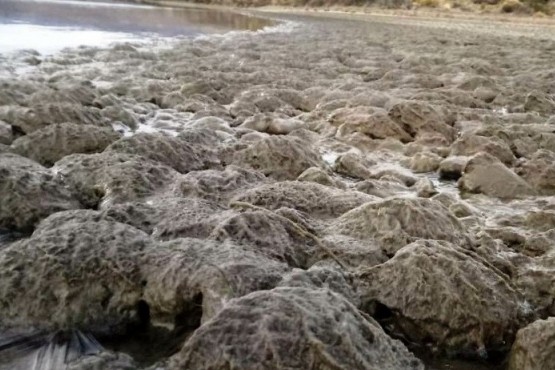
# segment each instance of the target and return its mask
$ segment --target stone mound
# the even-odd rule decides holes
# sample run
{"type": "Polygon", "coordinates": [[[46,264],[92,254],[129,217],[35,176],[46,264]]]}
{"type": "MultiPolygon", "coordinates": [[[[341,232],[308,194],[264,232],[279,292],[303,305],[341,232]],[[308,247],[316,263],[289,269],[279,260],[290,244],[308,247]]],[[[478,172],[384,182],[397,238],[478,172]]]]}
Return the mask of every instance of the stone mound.
{"type": "Polygon", "coordinates": [[[359,277],[361,281],[360,289],[363,306],[372,314],[378,313],[394,327],[393,334],[403,336],[409,340],[423,346],[428,346],[447,353],[479,357],[485,357],[488,351],[506,351],[511,342],[519,323],[523,301],[508,282],[508,278],[479,257],[472,253],[444,242],[430,241],[419,241],[402,248],[388,262],[360,272],[359,277]]]}
{"type": "Polygon", "coordinates": [[[174,325],[176,320],[198,320],[196,326],[200,325],[200,321],[206,322],[220,311],[230,299],[242,296],[254,291],[274,288],[280,281],[281,277],[290,269],[285,265],[267,258],[258,253],[247,250],[241,246],[228,241],[215,241],[188,238],[177,239],[158,245],[155,251],[151,251],[145,260],[144,271],[146,282],[144,297],[149,306],[153,321],[174,325]]]}
{"type": "Polygon", "coordinates": [[[159,162],[181,173],[186,173],[190,171],[204,169],[219,164],[219,161],[215,155],[210,158],[204,156],[207,152],[199,149],[183,140],[163,134],[157,133],[139,133],[129,137],[123,138],[114,143],[107,148],[105,152],[112,152],[133,155],[137,155],[153,161],[159,162]]]}
{"type": "Polygon", "coordinates": [[[75,154],[67,156],[55,164],[53,170],[64,178],[67,183],[72,187],[82,203],[91,208],[138,200],[151,195],[155,192],[167,187],[180,175],[173,169],[158,162],[149,161],[142,157],[106,151],[98,154],[75,154]]]}
{"type": "Polygon", "coordinates": [[[172,187],[172,192],[178,195],[188,197],[197,197],[219,201],[227,200],[235,194],[267,181],[266,177],[259,172],[232,165],[228,165],[224,170],[214,170],[192,171],[180,177],[172,187]]]}
{"type": "Polygon", "coordinates": [[[212,233],[211,237],[217,240],[230,240],[280,262],[284,262],[293,267],[307,268],[310,260],[316,252],[317,248],[313,239],[306,235],[306,229],[302,226],[281,215],[268,211],[258,210],[252,211],[247,209],[247,211],[229,217],[216,226],[212,233]]]}
{"type": "Polygon", "coordinates": [[[66,210],[81,208],[80,204],[66,188],[63,182],[39,164],[28,159],[11,153],[0,153],[0,228],[23,230],[31,230],[37,222],[53,213],[66,210]]]}
{"type": "Polygon", "coordinates": [[[423,369],[423,365],[399,342],[389,338],[373,320],[365,318],[343,297],[325,289],[317,290],[298,288],[277,288],[270,291],[256,292],[232,301],[209,322],[199,328],[180,351],[170,360],[169,369],[219,369],[240,370],[285,369],[365,369],[386,370],[423,369]]]}
{"type": "Polygon", "coordinates": [[[165,198],[152,198],[147,202],[131,202],[112,205],[104,210],[104,215],[117,221],[131,225],[152,235],[155,240],[168,240],[182,237],[203,238],[208,237],[214,228],[224,219],[234,213],[211,201],[195,198],[163,197],[165,198]]]}
{"type": "Polygon", "coordinates": [[[390,118],[401,126],[413,139],[425,133],[437,133],[443,136],[449,143],[454,139],[455,131],[445,120],[444,116],[433,106],[426,103],[414,101],[406,101],[395,104],[391,107],[388,113],[390,118]]]}
{"type": "Polygon", "coordinates": [[[249,203],[258,206],[274,210],[284,207],[295,209],[302,212],[308,213],[312,217],[336,217],[362,204],[376,200],[377,198],[360,192],[343,190],[331,188],[327,186],[311,182],[289,181],[269,184],[259,186],[247,191],[242,194],[235,197],[232,201],[249,203]]]}
{"type": "Polygon", "coordinates": [[[14,243],[0,251],[0,323],[9,327],[33,327],[51,330],[78,329],[100,333],[114,333],[124,329],[126,325],[141,320],[139,309],[142,291],[140,260],[144,252],[152,243],[146,234],[128,225],[106,221],[70,222],[53,229],[43,231],[27,239],[14,243]]]}
{"type": "Polygon", "coordinates": [[[51,166],[56,162],[65,156],[76,153],[95,153],[103,151],[106,147],[119,138],[119,135],[110,128],[105,128],[88,125],[79,125],[71,123],[65,123],[51,125],[33,132],[17,139],[11,145],[11,150],[15,153],[29,158],[47,167],[51,166]]]}
{"type": "Polygon", "coordinates": [[[311,167],[323,167],[320,157],[310,144],[296,137],[286,136],[272,136],[255,142],[251,144],[246,148],[235,153],[233,163],[239,166],[247,166],[277,180],[294,180],[305,170],[311,167]]]}
{"type": "Polygon", "coordinates": [[[540,370],[552,368],[555,363],[555,318],[551,317],[545,320],[539,320],[518,331],[515,341],[511,350],[509,361],[508,370],[540,370]]]}
{"type": "Polygon", "coordinates": [[[527,197],[535,194],[534,189],[523,179],[507,167],[496,158],[486,153],[481,152],[470,159],[467,163],[465,167],[463,176],[459,179],[458,186],[463,192],[476,193],[481,193],[490,196],[505,199],[510,199],[527,197]]]}
{"type": "Polygon", "coordinates": [[[0,119],[12,125],[22,132],[27,134],[53,124],[69,122],[77,124],[83,124],[101,126],[108,126],[99,109],[94,107],[83,106],[78,104],[64,103],[46,103],[34,105],[31,109],[17,106],[10,106],[8,109],[0,111],[0,119]]]}
{"type": "Polygon", "coordinates": [[[446,240],[459,245],[466,245],[470,242],[461,223],[445,206],[436,201],[424,198],[409,199],[401,198],[394,198],[365,204],[346,213],[336,220],[330,228],[330,232],[341,234],[364,240],[375,239],[380,243],[388,255],[392,255],[407,244],[418,239],[446,240]]]}

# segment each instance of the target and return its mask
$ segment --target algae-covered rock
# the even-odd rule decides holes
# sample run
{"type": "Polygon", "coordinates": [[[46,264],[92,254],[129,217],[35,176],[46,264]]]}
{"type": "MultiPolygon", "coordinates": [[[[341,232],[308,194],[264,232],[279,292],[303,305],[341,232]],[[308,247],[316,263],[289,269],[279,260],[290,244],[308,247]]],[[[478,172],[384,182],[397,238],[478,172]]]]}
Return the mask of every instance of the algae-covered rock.
{"type": "Polygon", "coordinates": [[[140,271],[140,260],[143,252],[153,244],[146,234],[128,225],[107,221],[69,222],[34,235],[30,238],[14,243],[0,251],[0,312],[0,324],[10,327],[35,327],[49,330],[66,329],[82,329],[100,333],[119,332],[128,324],[139,321],[138,305],[142,295],[142,281],[140,271]]]}
{"type": "Polygon", "coordinates": [[[65,156],[76,153],[93,153],[103,151],[106,147],[119,138],[118,134],[110,128],[105,128],[89,125],[80,125],[68,123],[50,125],[17,139],[11,145],[11,150],[16,153],[34,160],[45,166],[51,166],[56,162],[65,156]]]}
{"type": "Polygon", "coordinates": [[[205,322],[210,320],[215,315],[232,299],[259,290],[270,289],[277,285],[283,276],[289,269],[286,265],[244,248],[240,245],[227,241],[218,241],[187,238],[174,240],[158,245],[156,250],[149,253],[143,267],[146,281],[144,297],[149,306],[153,320],[168,324],[174,324],[177,319],[187,319],[205,322]],[[198,317],[186,317],[189,315],[198,317]]]}
{"type": "Polygon", "coordinates": [[[460,156],[450,156],[440,162],[438,171],[441,179],[448,180],[458,180],[462,176],[467,163],[468,163],[469,159],[468,157],[460,156]]]}
{"type": "Polygon", "coordinates": [[[508,370],[541,370],[551,368],[555,362],[555,318],[551,317],[545,320],[538,320],[518,331],[516,338],[510,352],[508,370]]]}
{"type": "Polygon", "coordinates": [[[313,217],[336,217],[364,203],[375,200],[377,198],[360,192],[354,191],[336,189],[323,185],[310,182],[287,181],[286,181],[259,186],[244,192],[233,199],[234,201],[245,202],[262,207],[274,210],[284,207],[295,209],[309,214],[313,217]]]}
{"type": "Polygon", "coordinates": [[[220,163],[215,153],[211,156],[207,155],[207,150],[202,150],[196,146],[202,146],[203,143],[191,144],[184,140],[167,135],[158,133],[153,134],[149,133],[139,133],[129,137],[123,138],[114,143],[107,148],[105,152],[111,152],[141,156],[152,161],[156,161],[168,166],[181,173],[186,173],[190,171],[203,169],[220,163]]]}
{"type": "Polygon", "coordinates": [[[277,288],[270,291],[256,292],[232,301],[210,321],[197,330],[180,351],[170,361],[169,369],[215,369],[226,368],[232,370],[277,369],[281,368],[322,370],[331,368],[344,369],[378,369],[382,370],[423,369],[423,365],[398,341],[390,339],[373,320],[363,316],[342,296],[325,289],[315,290],[300,288],[277,288]]]}
{"type": "Polygon", "coordinates": [[[447,123],[444,116],[434,107],[425,103],[413,101],[404,101],[396,104],[391,107],[388,113],[390,118],[401,126],[411,137],[415,138],[426,133],[437,133],[450,143],[454,138],[455,130],[447,123]]]}
{"type": "Polygon", "coordinates": [[[98,108],[68,103],[45,103],[34,105],[30,108],[17,106],[11,106],[4,110],[0,110],[0,119],[13,126],[24,133],[28,134],[52,124],[69,122],[77,124],[81,124],[101,126],[109,126],[102,116],[98,108]]]}
{"type": "Polygon", "coordinates": [[[80,203],[76,200],[61,180],[39,164],[28,159],[11,153],[0,153],[0,210],[0,228],[27,230],[32,229],[37,222],[51,214],[57,212],[81,207],[80,203]]]}
{"type": "Polygon", "coordinates": [[[519,324],[522,300],[509,283],[508,278],[475,254],[444,242],[432,241],[418,241],[400,249],[393,258],[385,263],[360,272],[362,302],[371,313],[375,310],[389,313],[394,333],[421,345],[428,345],[445,352],[480,357],[486,356],[487,351],[507,350],[519,324]]]}
{"type": "Polygon", "coordinates": [[[451,155],[456,156],[471,156],[483,152],[487,153],[495,157],[508,166],[512,165],[515,161],[515,157],[512,152],[510,147],[502,140],[496,137],[488,137],[475,135],[470,133],[468,134],[464,134],[453,143],[451,147],[451,155]]]}
{"type": "Polygon", "coordinates": [[[463,176],[460,179],[458,185],[462,191],[473,193],[481,193],[489,196],[507,199],[522,198],[536,194],[534,190],[528,183],[507,167],[496,158],[486,153],[479,153],[470,159],[466,165],[463,176]]]}
{"type": "Polygon", "coordinates": [[[138,156],[107,151],[99,154],[75,154],[67,156],[55,164],[53,170],[65,179],[66,183],[72,187],[82,203],[89,207],[98,207],[102,201],[102,206],[117,203],[133,201],[152,195],[156,192],[166,188],[176,179],[179,173],[159,162],[154,162],[138,156]]]}
{"type": "Polygon", "coordinates": [[[262,173],[253,170],[232,165],[228,165],[224,170],[217,170],[213,169],[198,171],[192,171],[179,178],[172,187],[172,192],[177,195],[189,197],[197,197],[219,201],[226,200],[234,195],[267,181],[266,177],[262,173]]]}
{"type": "Polygon", "coordinates": [[[277,180],[291,180],[295,179],[305,170],[311,167],[320,167],[322,164],[319,156],[310,144],[298,138],[289,136],[272,136],[253,143],[248,147],[235,153],[233,163],[239,166],[247,166],[277,180]]]}
{"type": "Polygon", "coordinates": [[[150,234],[157,240],[168,240],[183,237],[206,238],[221,221],[233,213],[215,202],[197,198],[165,197],[153,197],[146,202],[138,201],[110,205],[102,211],[105,216],[133,226],[150,234]]]}
{"type": "Polygon", "coordinates": [[[461,223],[445,206],[438,202],[433,200],[422,198],[413,199],[393,198],[394,199],[383,200],[367,203],[344,214],[336,220],[330,228],[334,232],[363,240],[370,238],[379,241],[388,254],[393,254],[407,244],[418,239],[431,239],[448,241],[460,245],[466,245],[470,242],[461,223]]]}
{"type": "Polygon", "coordinates": [[[249,247],[261,254],[270,258],[286,263],[291,266],[304,268],[308,267],[310,259],[318,248],[312,239],[306,235],[307,230],[301,225],[281,215],[268,211],[252,211],[248,211],[238,214],[234,214],[223,220],[213,230],[211,237],[218,240],[231,240],[236,243],[249,247]]]}

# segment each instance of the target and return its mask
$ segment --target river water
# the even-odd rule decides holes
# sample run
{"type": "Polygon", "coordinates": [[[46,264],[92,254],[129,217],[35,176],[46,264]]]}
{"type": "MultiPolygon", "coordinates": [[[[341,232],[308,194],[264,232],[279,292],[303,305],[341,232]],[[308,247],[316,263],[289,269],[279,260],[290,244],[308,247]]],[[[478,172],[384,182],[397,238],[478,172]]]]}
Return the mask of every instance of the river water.
{"type": "Polygon", "coordinates": [[[0,0],[0,54],[26,49],[33,49],[42,54],[51,54],[67,47],[77,47],[82,45],[103,47],[115,42],[139,42],[157,38],[169,38],[187,36],[241,29],[254,30],[262,28],[270,24],[267,20],[233,12],[196,8],[180,8],[158,7],[111,1],[31,0],[0,0]]]}

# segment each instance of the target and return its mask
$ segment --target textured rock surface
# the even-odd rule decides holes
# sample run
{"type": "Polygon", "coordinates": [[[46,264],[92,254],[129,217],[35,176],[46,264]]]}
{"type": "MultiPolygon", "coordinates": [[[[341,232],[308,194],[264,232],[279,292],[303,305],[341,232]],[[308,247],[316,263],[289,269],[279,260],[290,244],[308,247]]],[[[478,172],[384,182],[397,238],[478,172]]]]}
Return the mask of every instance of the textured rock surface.
{"type": "Polygon", "coordinates": [[[294,181],[286,181],[277,183],[259,186],[251,190],[246,191],[241,195],[237,196],[233,201],[245,202],[273,210],[286,207],[309,213],[312,217],[336,217],[364,203],[375,200],[376,198],[366,194],[354,191],[347,191],[333,188],[315,183],[294,181]]]}
{"type": "Polygon", "coordinates": [[[336,220],[330,229],[338,233],[364,240],[369,238],[378,240],[388,254],[393,254],[399,249],[416,239],[430,239],[450,241],[456,244],[465,245],[470,241],[462,225],[450,211],[440,203],[430,199],[405,199],[399,198],[367,203],[344,214],[336,220]]]}
{"type": "Polygon", "coordinates": [[[321,162],[319,157],[310,144],[298,138],[286,136],[273,136],[253,143],[248,147],[234,154],[234,164],[241,166],[247,166],[261,172],[265,175],[273,178],[277,180],[293,180],[308,168],[321,166],[321,162]]]}
{"type": "Polygon", "coordinates": [[[119,135],[110,128],[104,128],[88,125],[79,125],[68,123],[64,123],[47,126],[47,127],[33,132],[14,141],[11,146],[11,150],[18,154],[29,158],[45,166],[51,166],[56,162],[65,156],[76,153],[93,153],[103,151],[106,147],[119,138],[119,135]]]}
{"type": "Polygon", "coordinates": [[[525,181],[495,158],[485,153],[480,153],[469,160],[465,167],[464,174],[459,181],[459,186],[462,191],[473,193],[482,193],[489,196],[508,199],[517,198],[521,198],[535,194],[534,189],[525,181]]]}
{"type": "Polygon", "coordinates": [[[285,368],[292,369],[401,369],[423,369],[423,365],[399,342],[390,339],[374,321],[363,316],[347,301],[341,296],[324,289],[318,290],[298,288],[279,288],[266,292],[257,292],[231,302],[211,321],[197,330],[180,352],[170,361],[170,369],[194,368],[199,370],[225,368],[236,370],[285,368]],[[214,356],[214,349],[221,355],[214,356]]]}
{"type": "Polygon", "coordinates": [[[511,350],[508,369],[511,370],[534,370],[547,369],[551,367],[555,364],[555,318],[549,318],[546,320],[539,320],[518,331],[515,342],[511,350]]]}
{"type": "Polygon", "coordinates": [[[370,311],[377,309],[376,304],[384,306],[391,312],[392,330],[418,343],[426,343],[431,346],[455,354],[464,354],[472,356],[486,356],[489,350],[507,350],[516,331],[521,308],[522,300],[508,282],[508,278],[495,271],[492,266],[472,253],[446,243],[431,241],[423,241],[410,244],[399,250],[393,258],[387,262],[361,272],[359,276],[362,281],[361,285],[362,303],[370,311]]]}
{"type": "Polygon", "coordinates": [[[51,214],[56,212],[82,207],[79,203],[66,188],[63,182],[39,164],[28,159],[17,155],[6,153],[0,153],[0,201],[0,228],[26,230],[32,229],[37,222],[51,214]]]}
{"type": "Polygon", "coordinates": [[[158,246],[155,251],[148,254],[144,270],[146,284],[144,298],[150,306],[152,319],[172,325],[179,316],[193,315],[201,304],[202,321],[206,322],[220,311],[230,299],[242,296],[254,291],[270,289],[277,285],[288,270],[288,266],[267,258],[258,253],[250,251],[235,243],[186,238],[188,239],[176,239],[158,246]]]}
{"type": "Polygon", "coordinates": [[[1,325],[10,327],[27,326],[49,329],[77,328],[100,333],[118,332],[128,324],[140,320],[137,311],[142,292],[140,259],[143,252],[151,246],[151,242],[146,234],[130,226],[107,221],[77,222],[66,223],[10,245],[0,251],[1,297],[1,325]]]}
{"type": "Polygon", "coordinates": [[[161,134],[139,133],[131,137],[123,138],[108,147],[105,151],[141,156],[152,161],[159,162],[174,169],[179,172],[186,173],[190,171],[203,169],[220,163],[215,153],[211,156],[207,155],[208,148],[202,148],[202,143],[189,144],[186,140],[172,137],[168,135],[161,134]]]}
{"type": "Polygon", "coordinates": [[[156,191],[167,187],[176,179],[178,174],[175,170],[160,163],[150,161],[142,157],[125,154],[114,153],[108,152],[96,154],[74,154],[65,157],[54,165],[54,171],[63,177],[67,183],[74,188],[81,202],[88,207],[96,207],[102,202],[103,206],[110,204],[136,200],[151,195],[156,191]]]}

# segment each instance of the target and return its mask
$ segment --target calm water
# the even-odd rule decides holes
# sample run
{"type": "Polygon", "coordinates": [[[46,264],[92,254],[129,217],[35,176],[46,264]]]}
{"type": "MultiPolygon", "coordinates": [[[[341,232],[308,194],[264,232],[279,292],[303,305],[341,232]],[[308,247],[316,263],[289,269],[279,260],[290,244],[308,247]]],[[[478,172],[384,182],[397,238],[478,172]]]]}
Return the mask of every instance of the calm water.
{"type": "Polygon", "coordinates": [[[204,33],[221,32],[236,29],[244,29],[255,30],[269,25],[270,21],[231,12],[193,8],[165,8],[110,1],[30,0],[0,0],[0,53],[7,53],[23,49],[33,49],[43,54],[49,54],[66,47],[76,47],[81,45],[98,46],[106,46],[113,42],[132,41],[140,41],[154,37],[192,36],[204,33]]]}

